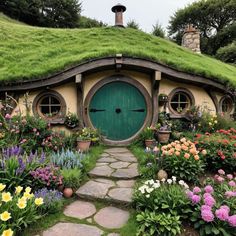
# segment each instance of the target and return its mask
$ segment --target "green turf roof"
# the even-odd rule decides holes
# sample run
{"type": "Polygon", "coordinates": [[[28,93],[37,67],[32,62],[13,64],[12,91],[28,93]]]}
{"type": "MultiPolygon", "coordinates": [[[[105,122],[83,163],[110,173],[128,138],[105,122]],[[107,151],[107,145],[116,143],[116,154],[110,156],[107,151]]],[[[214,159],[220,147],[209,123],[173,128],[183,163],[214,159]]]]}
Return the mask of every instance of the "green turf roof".
{"type": "Polygon", "coordinates": [[[236,67],[224,63],[204,55],[191,53],[192,52],[164,39],[158,38],[137,30],[111,27],[105,28],[79,29],[53,29],[33,27],[16,22],[1,14],[0,19],[0,81],[5,82],[12,82],[42,78],[71,67],[89,59],[115,55],[119,53],[125,56],[133,56],[148,59],[150,59],[178,70],[226,82],[236,86],[236,67]]]}

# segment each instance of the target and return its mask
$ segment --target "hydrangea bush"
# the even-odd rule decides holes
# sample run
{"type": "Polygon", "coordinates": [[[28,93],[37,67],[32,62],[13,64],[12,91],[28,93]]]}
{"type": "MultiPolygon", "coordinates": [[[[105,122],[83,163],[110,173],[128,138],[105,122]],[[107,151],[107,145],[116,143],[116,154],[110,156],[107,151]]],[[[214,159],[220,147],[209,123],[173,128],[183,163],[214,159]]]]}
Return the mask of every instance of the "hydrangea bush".
{"type": "Polygon", "coordinates": [[[20,232],[26,227],[30,224],[35,222],[42,216],[39,212],[39,208],[43,203],[43,198],[39,197],[39,198],[35,197],[33,193],[31,193],[31,188],[27,186],[24,190],[21,186],[16,186],[14,194],[5,191],[7,186],[4,184],[0,183],[0,235],[5,236],[10,236],[15,235],[20,232]]]}
{"type": "Polygon", "coordinates": [[[223,170],[218,170],[219,175],[215,175],[214,179],[209,179],[207,185],[202,188],[198,187],[194,187],[192,191],[187,191],[187,197],[191,200],[192,206],[192,214],[191,221],[194,222],[194,227],[200,231],[200,235],[235,235],[236,229],[236,177],[230,174],[226,175],[223,170]]]}

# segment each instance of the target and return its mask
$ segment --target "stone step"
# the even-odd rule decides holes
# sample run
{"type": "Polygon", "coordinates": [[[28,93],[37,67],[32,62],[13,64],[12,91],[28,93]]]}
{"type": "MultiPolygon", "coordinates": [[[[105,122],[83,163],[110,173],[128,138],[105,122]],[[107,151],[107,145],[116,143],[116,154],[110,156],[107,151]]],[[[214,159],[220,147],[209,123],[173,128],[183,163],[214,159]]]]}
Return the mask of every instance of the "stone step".
{"type": "Polygon", "coordinates": [[[96,200],[122,205],[129,205],[132,203],[132,199],[133,187],[136,181],[132,180],[128,180],[118,181],[116,182],[112,180],[97,178],[99,179],[92,179],[79,188],[76,192],[77,196],[80,198],[90,200],[96,200]]]}

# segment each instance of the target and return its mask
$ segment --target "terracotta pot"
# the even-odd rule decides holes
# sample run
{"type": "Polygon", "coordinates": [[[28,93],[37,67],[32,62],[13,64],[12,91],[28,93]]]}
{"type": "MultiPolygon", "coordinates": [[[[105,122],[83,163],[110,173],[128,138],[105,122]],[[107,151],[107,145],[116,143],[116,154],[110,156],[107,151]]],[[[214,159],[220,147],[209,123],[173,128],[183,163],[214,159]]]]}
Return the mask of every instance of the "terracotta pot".
{"type": "Polygon", "coordinates": [[[70,198],[73,194],[73,192],[72,188],[64,188],[63,192],[63,196],[67,198],[70,198]]]}
{"type": "Polygon", "coordinates": [[[145,140],[145,146],[150,148],[153,147],[154,140],[152,139],[150,140],[145,140]]]}
{"type": "Polygon", "coordinates": [[[157,134],[158,139],[159,143],[168,143],[170,137],[171,131],[158,131],[157,134]]]}
{"type": "Polygon", "coordinates": [[[88,151],[90,146],[91,142],[90,140],[77,140],[77,148],[78,152],[79,150],[83,152],[86,151],[88,151]]]}

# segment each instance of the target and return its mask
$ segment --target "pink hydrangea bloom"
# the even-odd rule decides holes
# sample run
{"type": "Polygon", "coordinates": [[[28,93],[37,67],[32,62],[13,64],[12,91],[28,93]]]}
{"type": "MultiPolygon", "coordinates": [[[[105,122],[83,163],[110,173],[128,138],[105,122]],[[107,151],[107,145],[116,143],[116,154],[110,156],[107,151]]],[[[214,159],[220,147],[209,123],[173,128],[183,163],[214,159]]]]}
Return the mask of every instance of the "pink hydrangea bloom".
{"type": "Polygon", "coordinates": [[[223,205],[219,208],[224,209],[229,213],[230,212],[230,208],[226,205],[223,205]]]}
{"type": "Polygon", "coordinates": [[[195,204],[199,203],[201,199],[201,197],[197,195],[193,195],[191,198],[192,203],[195,204]]]}
{"type": "Polygon", "coordinates": [[[214,219],[214,215],[211,210],[202,210],[201,212],[201,216],[204,221],[208,222],[212,222],[214,219]]]}
{"type": "Polygon", "coordinates": [[[235,181],[231,180],[232,181],[229,181],[228,185],[232,187],[235,187],[236,185],[235,181]]]}
{"type": "Polygon", "coordinates": [[[211,185],[207,185],[204,189],[206,193],[213,193],[214,191],[213,187],[211,185]]]}
{"type": "Polygon", "coordinates": [[[203,196],[204,200],[206,197],[211,197],[213,196],[209,193],[204,193],[203,196]]]}
{"type": "Polygon", "coordinates": [[[220,175],[225,175],[225,171],[221,169],[219,169],[218,172],[220,175]]]}
{"type": "Polygon", "coordinates": [[[192,198],[193,194],[193,192],[191,191],[187,191],[187,196],[190,200],[192,198]]]}
{"type": "Polygon", "coordinates": [[[207,196],[209,197],[204,198],[204,204],[209,206],[212,207],[215,203],[215,199],[211,196],[207,196]]]}
{"type": "Polygon", "coordinates": [[[236,215],[231,215],[233,216],[229,216],[228,220],[229,224],[233,227],[236,227],[236,215]]]}
{"type": "Polygon", "coordinates": [[[225,179],[222,177],[220,176],[216,178],[216,181],[220,183],[222,183],[225,179]]]}
{"type": "Polygon", "coordinates": [[[234,179],[233,178],[233,175],[231,174],[227,174],[227,178],[230,180],[234,179]]]}
{"type": "Polygon", "coordinates": [[[210,206],[206,205],[202,205],[201,207],[201,211],[206,211],[204,210],[208,211],[211,211],[212,208],[210,206]]]}
{"type": "Polygon", "coordinates": [[[198,187],[194,187],[193,189],[193,193],[200,193],[201,191],[202,190],[198,187]]]}
{"type": "Polygon", "coordinates": [[[229,214],[228,210],[224,208],[219,208],[221,209],[217,209],[215,212],[216,217],[222,221],[227,221],[229,216],[229,214]]]}
{"type": "Polygon", "coordinates": [[[226,198],[234,197],[235,195],[236,194],[232,191],[226,191],[225,194],[226,198]]]}

